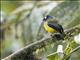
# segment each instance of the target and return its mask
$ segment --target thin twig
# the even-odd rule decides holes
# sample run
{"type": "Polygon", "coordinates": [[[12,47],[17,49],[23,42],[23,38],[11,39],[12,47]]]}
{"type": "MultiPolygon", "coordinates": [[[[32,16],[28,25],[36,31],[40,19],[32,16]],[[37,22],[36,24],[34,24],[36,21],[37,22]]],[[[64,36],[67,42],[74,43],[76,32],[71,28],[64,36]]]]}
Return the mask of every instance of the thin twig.
{"type": "Polygon", "coordinates": [[[70,52],[66,57],[66,59],[70,57],[72,53],[80,49],[80,46],[77,47],[70,52]]]}

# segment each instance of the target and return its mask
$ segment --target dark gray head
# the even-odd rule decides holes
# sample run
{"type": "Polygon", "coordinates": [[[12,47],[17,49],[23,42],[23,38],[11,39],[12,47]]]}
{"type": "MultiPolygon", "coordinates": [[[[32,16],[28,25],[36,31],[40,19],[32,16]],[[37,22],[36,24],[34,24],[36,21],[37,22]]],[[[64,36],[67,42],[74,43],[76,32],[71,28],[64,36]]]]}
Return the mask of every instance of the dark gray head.
{"type": "Polygon", "coordinates": [[[49,19],[54,18],[52,16],[48,15],[45,17],[44,17],[43,21],[47,21],[49,19]]]}

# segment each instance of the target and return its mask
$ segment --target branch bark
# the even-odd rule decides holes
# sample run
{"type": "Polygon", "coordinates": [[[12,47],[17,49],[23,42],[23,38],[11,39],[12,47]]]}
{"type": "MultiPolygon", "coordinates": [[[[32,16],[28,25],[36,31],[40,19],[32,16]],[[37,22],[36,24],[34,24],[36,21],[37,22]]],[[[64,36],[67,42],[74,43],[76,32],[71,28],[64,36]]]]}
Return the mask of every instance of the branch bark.
{"type": "MultiPolygon", "coordinates": [[[[15,59],[16,60],[17,59],[17,60],[19,59],[20,60],[22,58],[26,57],[27,58],[26,55],[28,55],[37,49],[36,49],[41,48],[47,45],[47,43],[54,42],[53,40],[58,40],[55,38],[55,36],[52,37],[51,36],[46,36],[40,40],[37,40],[37,41],[31,44],[29,44],[29,45],[24,47],[10,55],[9,56],[1,60],[14,60],[15,59]],[[54,39],[52,40],[52,39],[54,39]]],[[[71,34],[71,36],[74,36],[75,34],[72,33],[77,32],[80,33],[80,24],[74,27],[66,30],[65,30],[65,32],[69,38],[71,34]]]]}

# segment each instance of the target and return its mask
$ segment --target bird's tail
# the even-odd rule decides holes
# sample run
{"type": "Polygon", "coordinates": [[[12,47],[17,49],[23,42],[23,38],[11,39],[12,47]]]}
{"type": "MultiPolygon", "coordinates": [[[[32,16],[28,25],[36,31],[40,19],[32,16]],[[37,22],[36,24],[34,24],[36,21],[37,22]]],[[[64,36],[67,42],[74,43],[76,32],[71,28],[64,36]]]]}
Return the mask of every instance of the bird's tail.
{"type": "Polygon", "coordinates": [[[66,35],[63,31],[60,35],[60,38],[64,40],[64,38],[66,35]]]}
{"type": "Polygon", "coordinates": [[[59,34],[55,34],[55,37],[59,40],[64,40],[65,34],[66,33],[61,33],[59,34]]]}

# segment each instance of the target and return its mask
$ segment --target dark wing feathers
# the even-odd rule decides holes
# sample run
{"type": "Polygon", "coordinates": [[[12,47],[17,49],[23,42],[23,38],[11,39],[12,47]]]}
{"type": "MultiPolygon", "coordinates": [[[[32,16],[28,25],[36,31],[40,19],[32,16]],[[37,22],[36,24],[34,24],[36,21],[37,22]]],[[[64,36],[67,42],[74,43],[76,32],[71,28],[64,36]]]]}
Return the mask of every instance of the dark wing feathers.
{"type": "Polygon", "coordinates": [[[48,22],[48,26],[53,28],[58,31],[58,32],[63,33],[63,29],[62,26],[54,22],[48,22]]]}

